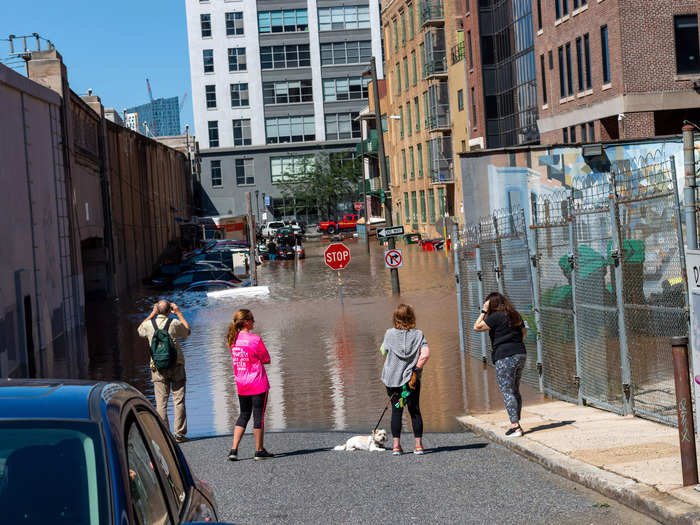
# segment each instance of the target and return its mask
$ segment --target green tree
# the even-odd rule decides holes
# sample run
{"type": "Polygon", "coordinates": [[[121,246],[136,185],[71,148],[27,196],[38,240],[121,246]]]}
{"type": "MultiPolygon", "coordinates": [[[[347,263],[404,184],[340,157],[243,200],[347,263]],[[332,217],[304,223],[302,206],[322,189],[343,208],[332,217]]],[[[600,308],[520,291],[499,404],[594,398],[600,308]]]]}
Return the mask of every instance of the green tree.
{"type": "Polygon", "coordinates": [[[324,208],[328,219],[332,217],[339,204],[345,201],[351,201],[356,199],[358,192],[358,183],[361,173],[361,165],[359,159],[355,159],[350,153],[341,153],[331,154],[323,152],[313,156],[304,156],[294,167],[294,173],[285,172],[286,178],[279,186],[284,199],[288,199],[293,206],[314,206],[324,208]]]}

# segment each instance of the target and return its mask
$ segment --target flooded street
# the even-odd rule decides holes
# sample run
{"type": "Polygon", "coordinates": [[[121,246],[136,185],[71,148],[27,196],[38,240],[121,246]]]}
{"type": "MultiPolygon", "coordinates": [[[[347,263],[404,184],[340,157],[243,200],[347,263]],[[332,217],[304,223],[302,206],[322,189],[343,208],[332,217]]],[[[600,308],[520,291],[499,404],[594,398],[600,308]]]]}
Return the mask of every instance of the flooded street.
{"type": "MultiPolygon", "coordinates": [[[[345,241],[353,257],[343,274],[344,306],[338,300],[337,275],[324,264],[321,256],[326,244],[306,243],[306,260],[265,262],[259,269],[259,284],[270,286],[270,296],[210,299],[203,293],[179,293],[164,296],[178,304],[192,327],[192,335],[182,344],[186,360],[188,435],[192,437],[230,434],[239,411],[230,354],[224,340],[230,320],[237,308],[249,308],[256,317],[255,331],[262,337],[272,357],[267,369],[271,387],[265,426],[270,430],[347,430],[366,432],[374,426],[386,401],[386,392],[379,379],[383,360],[378,350],[396,304],[403,301],[415,307],[418,323],[429,343],[432,355],[425,369],[420,401],[427,432],[443,432],[459,430],[455,415],[504,407],[491,367],[485,368],[481,362],[459,352],[458,318],[452,255],[447,260],[442,252],[421,252],[418,246],[399,245],[404,249],[404,266],[400,271],[402,293],[399,299],[391,296],[390,272],[383,267],[383,248],[372,242],[372,254],[368,257],[365,244],[352,239],[345,241]]],[[[147,316],[157,297],[152,290],[135,291],[132,301],[91,307],[88,334],[91,349],[90,378],[127,380],[153,400],[146,341],[136,335],[136,327],[147,316]]],[[[525,403],[537,401],[540,395],[523,385],[525,403]]],[[[388,429],[390,419],[386,415],[382,425],[388,429]]]]}

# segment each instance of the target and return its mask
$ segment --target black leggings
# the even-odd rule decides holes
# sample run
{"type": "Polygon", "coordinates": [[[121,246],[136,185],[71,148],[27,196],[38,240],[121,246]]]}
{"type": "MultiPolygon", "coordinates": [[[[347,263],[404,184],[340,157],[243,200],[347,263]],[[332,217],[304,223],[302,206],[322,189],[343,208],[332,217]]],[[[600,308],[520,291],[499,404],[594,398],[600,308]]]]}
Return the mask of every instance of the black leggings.
{"type": "Polygon", "coordinates": [[[268,391],[263,393],[254,395],[239,395],[240,413],[235,425],[245,428],[250,419],[252,413],[254,421],[253,429],[263,429],[263,421],[267,400],[268,391]]]}
{"type": "MultiPolygon", "coordinates": [[[[422,437],[423,429],[423,422],[419,407],[420,391],[421,382],[418,381],[415,388],[405,400],[404,402],[408,409],[411,419],[414,436],[418,438],[422,437]]],[[[392,409],[391,426],[392,436],[400,439],[402,424],[403,407],[396,408],[396,404],[400,398],[403,387],[387,387],[387,394],[391,397],[392,409]]]]}

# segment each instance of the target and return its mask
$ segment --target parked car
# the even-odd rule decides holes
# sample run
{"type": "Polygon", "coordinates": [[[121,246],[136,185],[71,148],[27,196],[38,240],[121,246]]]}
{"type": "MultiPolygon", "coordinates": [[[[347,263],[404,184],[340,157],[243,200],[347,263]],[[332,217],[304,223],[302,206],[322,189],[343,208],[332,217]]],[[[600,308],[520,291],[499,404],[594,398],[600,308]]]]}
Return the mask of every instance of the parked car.
{"type": "Polygon", "coordinates": [[[347,214],[339,221],[330,221],[320,222],[317,229],[320,232],[331,234],[346,230],[352,230],[356,229],[357,223],[359,216],[357,215],[347,214]]]}
{"type": "Polygon", "coordinates": [[[230,271],[232,267],[230,267],[221,261],[197,260],[197,258],[206,256],[208,254],[204,254],[194,257],[188,261],[178,265],[163,265],[152,275],[150,282],[151,285],[159,288],[166,288],[172,286],[174,280],[184,273],[195,270],[204,271],[230,271]]]}
{"type": "Polygon", "coordinates": [[[125,383],[81,381],[11,379],[0,382],[0,501],[3,523],[86,525],[136,523],[186,523],[217,520],[217,508],[212,487],[194,476],[182,452],[147,399],[136,389],[125,383]]]}
{"type": "Polygon", "coordinates": [[[224,271],[220,270],[191,270],[183,273],[173,280],[172,287],[178,289],[183,289],[187,288],[196,282],[217,280],[228,281],[236,284],[242,282],[233,273],[233,272],[228,269],[224,271]]]}
{"type": "Polygon", "coordinates": [[[209,281],[202,281],[193,283],[189,287],[185,289],[185,292],[208,292],[220,290],[240,287],[240,284],[235,283],[228,281],[213,280],[209,281]]]}
{"type": "Polygon", "coordinates": [[[263,237],[273,237],[276,233],[278,229],[285,227],[284,221],[269,221],[263,228],[262,233],[263,237]]]}

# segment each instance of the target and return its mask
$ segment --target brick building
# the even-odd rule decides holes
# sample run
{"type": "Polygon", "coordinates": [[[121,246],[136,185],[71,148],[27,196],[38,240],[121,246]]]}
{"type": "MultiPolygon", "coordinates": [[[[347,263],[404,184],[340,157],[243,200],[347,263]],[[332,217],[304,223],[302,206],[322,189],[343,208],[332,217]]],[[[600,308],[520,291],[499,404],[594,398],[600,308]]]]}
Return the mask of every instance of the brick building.
{"type": "Polygon", "coordinates": [[[386,115],[386,132],[384,136],[391,177],[390,182],[395,223],[404,225],[407,231],[417,231],[429,236],[442,235],[442,229],[438,232],[435,226],[441,216],[448,215],[461,222],[461,177],[455,177],[455,155],[467,146],[468,140],[466,95],[466,79],[464,65],[464,39],[461,24],[461,12],[455,8],[460,2],[435,0],[393,0],[383,4],[381,16],[384,34],[384,55],[387,73],[386,95],[382,102],[382,113],[386,115]]]}
{"type": "Polygon", "coordinates": [[[538,125],[542,143],[603,141],[665,135],[680,132],[684,118],[696,122],[700,119],[700,63],[697,22],[698,0],[669,0],[661,3],[648,0],[533,0],[539,115],[538,125]]]}

